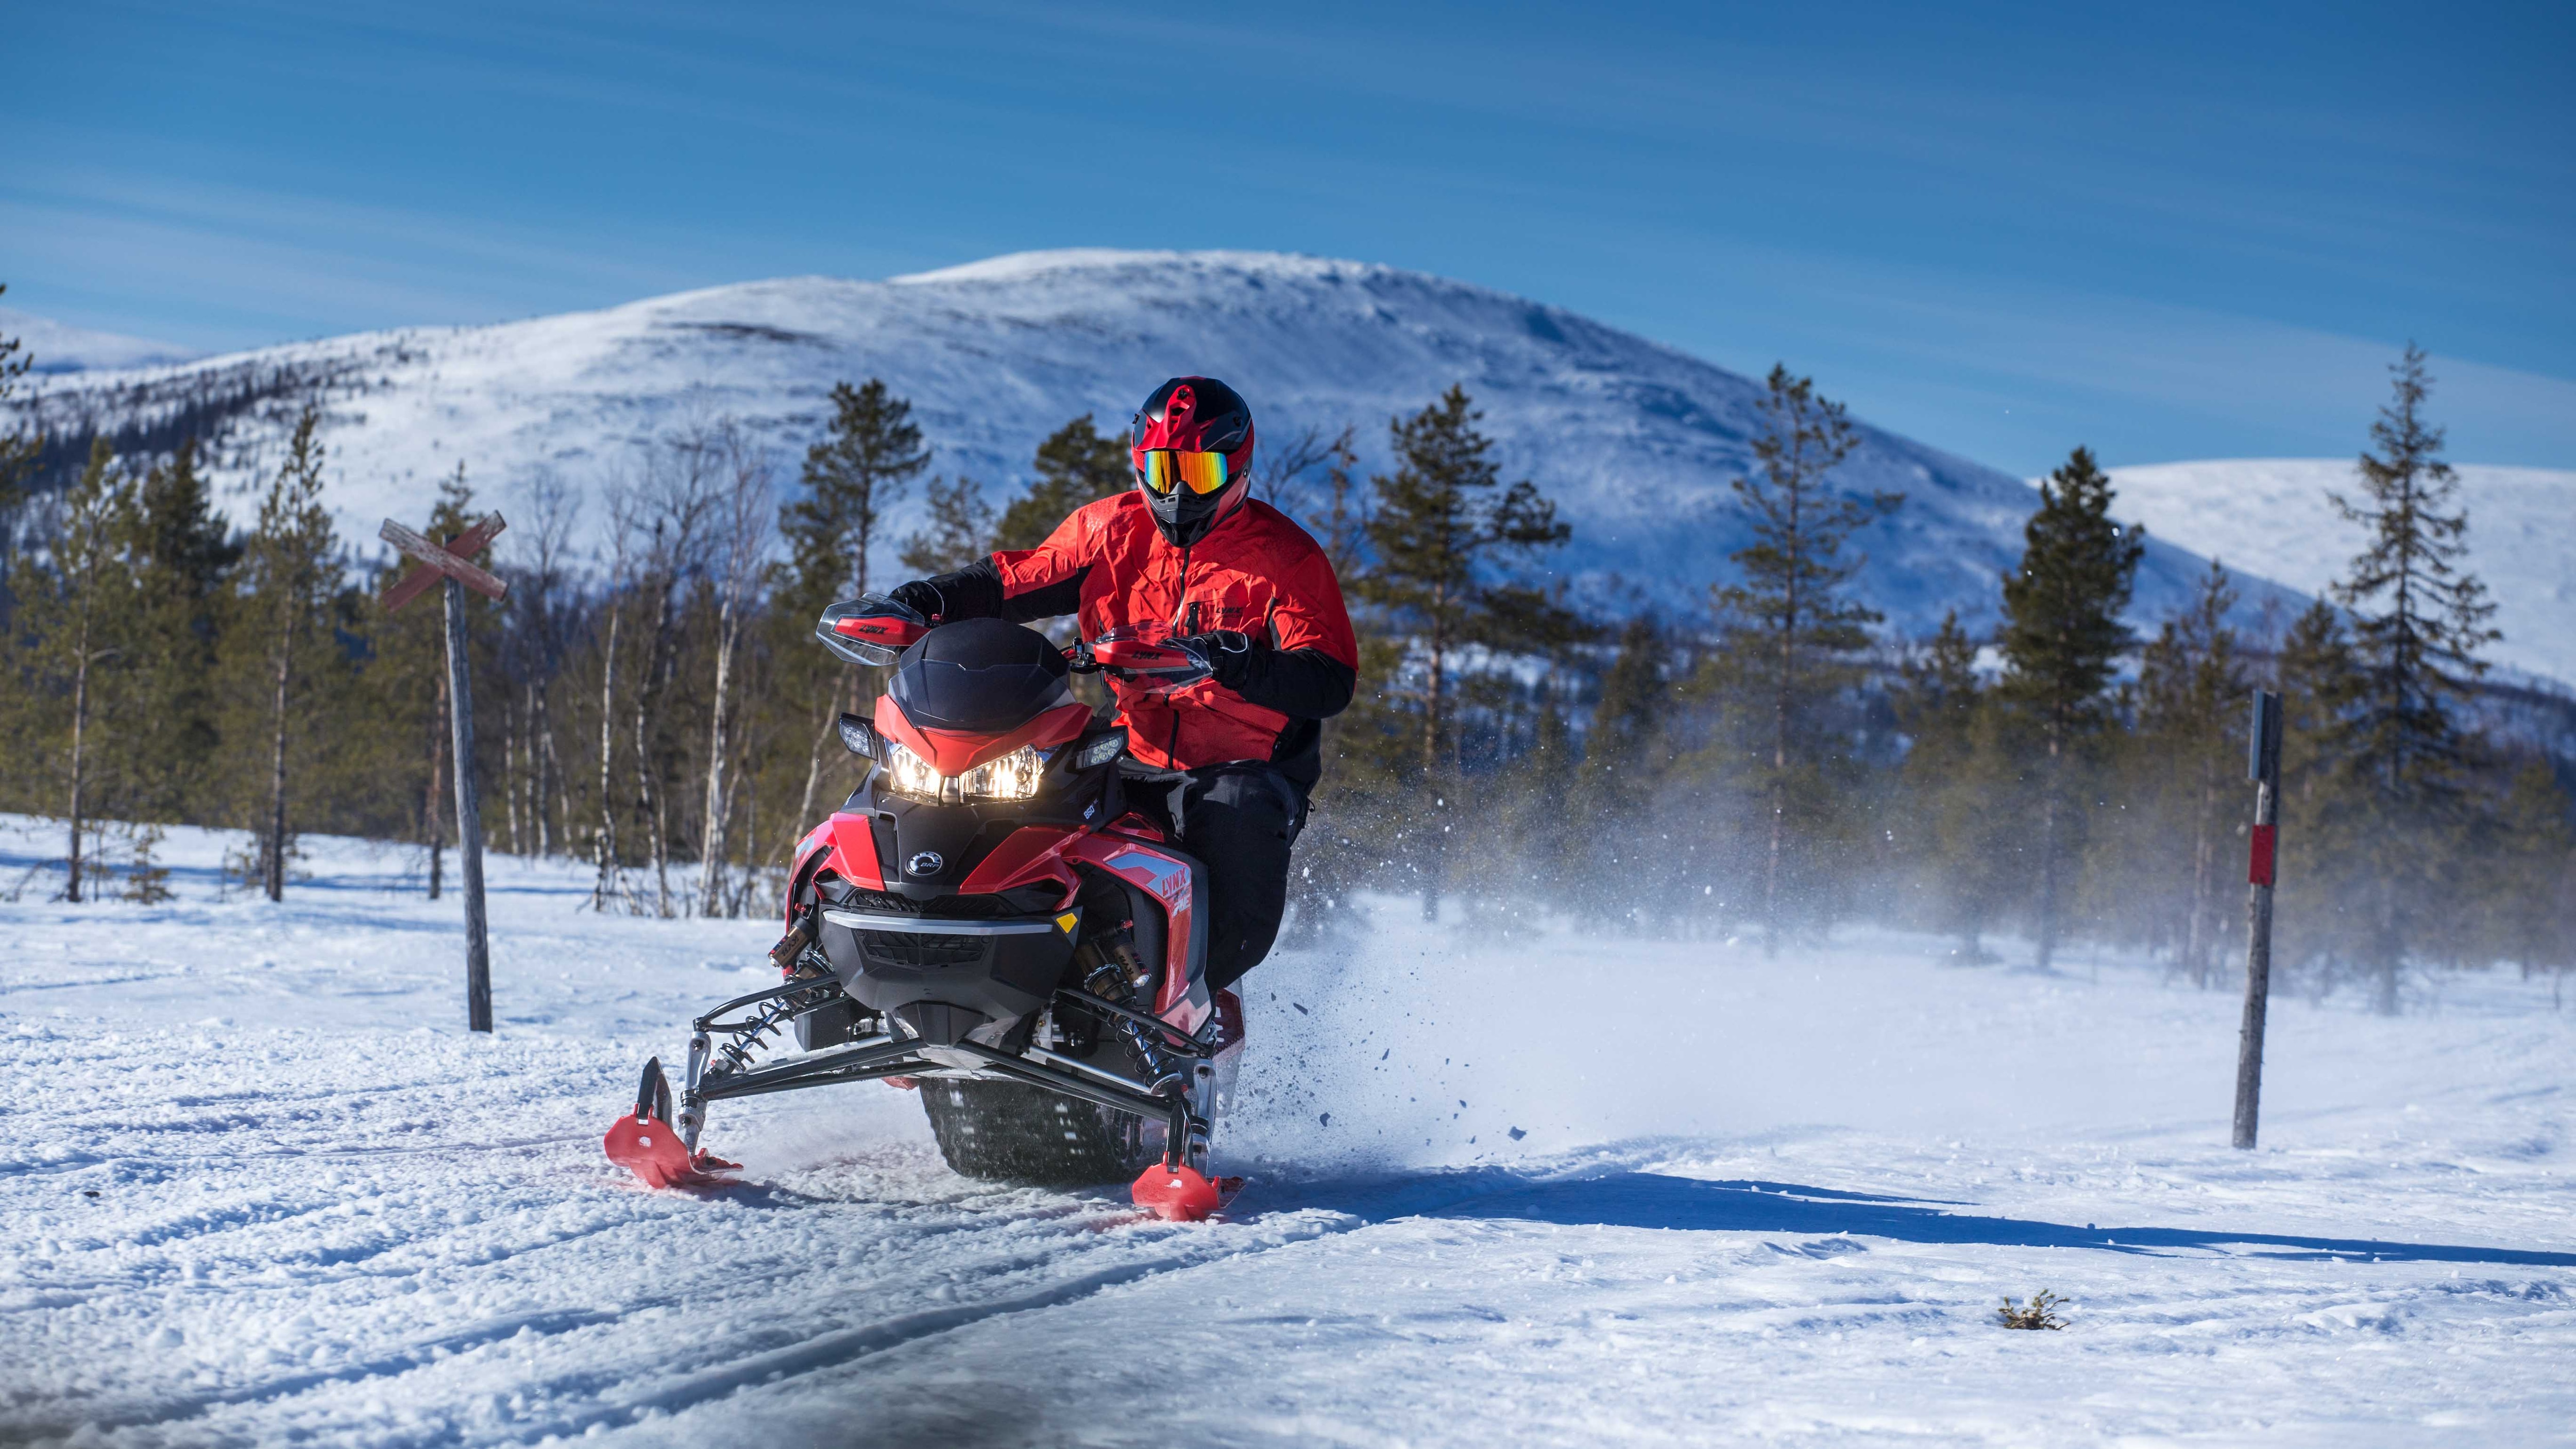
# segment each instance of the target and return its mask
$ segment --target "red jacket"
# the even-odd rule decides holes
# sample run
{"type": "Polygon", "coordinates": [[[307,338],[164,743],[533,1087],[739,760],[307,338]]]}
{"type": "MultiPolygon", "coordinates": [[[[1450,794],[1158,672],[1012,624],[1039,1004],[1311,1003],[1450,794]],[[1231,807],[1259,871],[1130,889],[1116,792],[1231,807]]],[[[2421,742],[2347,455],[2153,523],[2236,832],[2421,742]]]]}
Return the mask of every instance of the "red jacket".
{"type": "MultiPolygon", "coordinates": [[[[1124,625],[1162,625],[1179,635],[1226,629],[1242,631],[1274,656],[1318,653],[1355,678],[1358,651],[1337,578],[1319,546],[1290,519],[1265,503],[1250,499],[1194,545],[1175,548],[1159,532],[1140,492],[1131,490],[1079,508],[1035,549],[995,553],[989,564],[1000,580],[1005,616],[1028,617],[1075,611],[1085,639],[1124,625]]],[[[1297,731],[1298,715],[1264,706],[1210,680],[1165,695],[1113,681],[1131,738],[1130,753],[1150,767],[1187,769],[1234,761],[1280,759],[1283,736],[1311,751],[1313,726],[1297,731]]],[[[1274,693],[1246,684],[1256,696],[1274,693]]]]}

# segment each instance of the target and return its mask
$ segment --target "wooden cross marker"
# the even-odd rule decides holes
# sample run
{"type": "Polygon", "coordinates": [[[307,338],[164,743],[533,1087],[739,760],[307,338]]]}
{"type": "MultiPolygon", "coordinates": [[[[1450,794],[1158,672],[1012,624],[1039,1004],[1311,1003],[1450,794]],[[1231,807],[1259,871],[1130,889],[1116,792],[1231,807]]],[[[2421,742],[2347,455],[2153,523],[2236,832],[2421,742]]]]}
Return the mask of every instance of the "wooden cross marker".
{"type": "Polygon", "coordinates": [[[459,850],[467,934],[467,1000],[470,1030],[489,1033],[492,1029],[487,928],[481,864],[479,797],[473,765],[474,745],[463,590],[469,587],[495,601],[506,596],[507,583],[470,562],[507,525],[495,512],[444,546],[387,518],[378,537],[420,563],[381,596],[387,612],[398,609],[437,583],[444,583],[446,653],[452,704],[451,716],[459,850]]]}

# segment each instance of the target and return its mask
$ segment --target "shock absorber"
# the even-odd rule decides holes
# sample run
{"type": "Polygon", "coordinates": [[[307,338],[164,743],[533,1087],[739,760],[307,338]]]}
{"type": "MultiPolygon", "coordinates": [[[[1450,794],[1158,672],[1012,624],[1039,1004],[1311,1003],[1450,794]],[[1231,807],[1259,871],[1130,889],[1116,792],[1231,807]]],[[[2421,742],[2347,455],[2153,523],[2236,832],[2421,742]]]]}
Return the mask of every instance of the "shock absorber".
{"type": "MultiPolygon", "coordinates": [[[[1084,946],[1096,962],[1085,974],[1083,989],[1090,994],[1124,1007],[1143,1010],[1137,998],[1152,984],[1153,971],[1136,952],[1132,930],[1122,927],[1084,946]]],[[[1120,1017],[1115,1022],[1130,1043],[1144,1067],[1146,1080],[1158,1083],[1175,1073],[1169,1056],[1156,1039],[1156,1032],[1120,1017]]]]}

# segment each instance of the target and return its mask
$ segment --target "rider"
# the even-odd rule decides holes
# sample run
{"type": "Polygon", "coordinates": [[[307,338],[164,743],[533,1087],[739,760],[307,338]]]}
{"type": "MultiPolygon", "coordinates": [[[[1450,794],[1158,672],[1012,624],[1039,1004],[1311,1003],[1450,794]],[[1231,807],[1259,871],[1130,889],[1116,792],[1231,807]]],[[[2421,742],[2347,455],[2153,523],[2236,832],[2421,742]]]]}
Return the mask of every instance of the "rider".
{"type": "Polygon", "coordinates": [[[1284,910],[1290,845],[1306,818],[1308,794],[1320,775],[1320,722],[1348,706],[1356,683],[1357,648],[1336,575],[1316,543],[1283,513],[1247,495],[1255,434],[1249,407],[1233,389],[1213,378],[1179,376],[1156,388],[1132,421],[1130,451],[1138,488],[1078,508],[1038,548],[997,552],[963,569],[894,588],[890,596],[936,622],[993,616],[1019,624],[1075,612],[1086,639],[1120,626],[1159,626],[1209,660],[1214,677],[1166,694],[1112,680],[1130,737],[1131,778],[1130,799],[1160,783],[1170,787],[1159,811],[1185,848],[1210,867],[1207,984],[1227,988],[1268,954],[1284,910]]]}

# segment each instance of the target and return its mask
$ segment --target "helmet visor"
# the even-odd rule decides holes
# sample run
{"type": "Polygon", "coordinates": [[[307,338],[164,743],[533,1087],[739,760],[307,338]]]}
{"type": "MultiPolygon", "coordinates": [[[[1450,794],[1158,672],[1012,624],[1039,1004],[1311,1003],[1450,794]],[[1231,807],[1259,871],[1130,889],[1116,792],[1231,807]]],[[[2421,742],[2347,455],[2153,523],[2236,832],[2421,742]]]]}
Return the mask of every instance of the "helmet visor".
{"type": "Polygon", "coordinates": [[[1229,474],[1227,454],[1220,452],[1155,449],[1145,451],[1142,478],[1145,487],[1156,496],[1170,496],[1183,485],[1198,496],[1212,494],[1225,487],[1229,474]]]}

